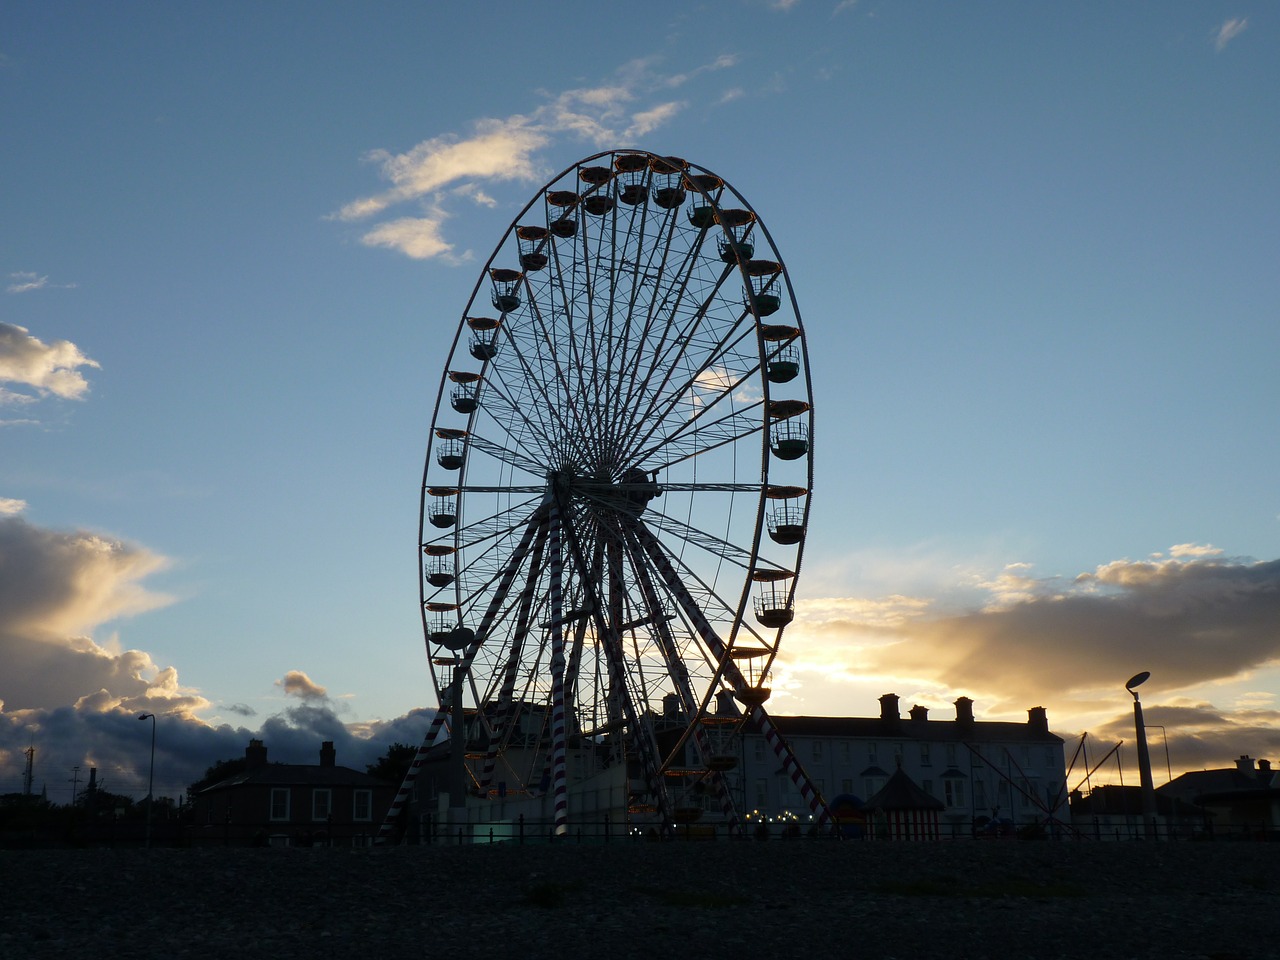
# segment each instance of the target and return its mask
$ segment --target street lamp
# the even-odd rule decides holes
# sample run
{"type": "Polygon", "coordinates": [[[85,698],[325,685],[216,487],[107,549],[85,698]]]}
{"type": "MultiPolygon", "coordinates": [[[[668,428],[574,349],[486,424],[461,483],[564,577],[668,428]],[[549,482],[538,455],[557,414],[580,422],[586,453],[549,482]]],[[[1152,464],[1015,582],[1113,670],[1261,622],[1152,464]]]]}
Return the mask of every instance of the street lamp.
{"type": "Polygon", "coordinates": [[[1144,825],[1144,832],[1146,837],[1153,840],[1157,839],[1156,820],[1157,811],[1152,772],[1141,704],[1136,688],[1150,678],[1150,671],[1143,671],[1130,678],[1125,684],[1125,688],[1134,697],[1134,712],[1144,825]]]}
{"type": "Polygon", "coordinates": [[[151,753],[150,757],[149,780],[147,800],[145,838],[145,845],[149,850],[151,843],[154,768],[156,725],[156,718],[154,713],[144,713],[138,716],[138,720],[152,719],[151,753]]]}

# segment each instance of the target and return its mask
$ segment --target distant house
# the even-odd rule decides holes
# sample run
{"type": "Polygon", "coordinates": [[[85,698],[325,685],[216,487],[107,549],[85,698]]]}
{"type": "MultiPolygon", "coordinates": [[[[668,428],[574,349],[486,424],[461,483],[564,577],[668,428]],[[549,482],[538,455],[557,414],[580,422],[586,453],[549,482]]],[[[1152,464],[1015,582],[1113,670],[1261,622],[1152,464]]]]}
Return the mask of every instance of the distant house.
{"type": "MultiPolygon", "coordinates": [[[[1074,790],[1070,797],[1071,822],[1081,839],[1120,840],[1141,839],[1145,833],[1141,786],[1104,785],[1095,787],[1086,795],[1074,790]]],[[[1204,809],[1174,796],[1156,791],[1156,831],[1159,838],[1189,838],[1202,836],[1209,832],[1211,820],[1204,809]]]]}
{"type": "Polygon", "coordinates": [[[371,844],[398,786],[348,767],[338,766],[333,741],[322,742],[319,765],[269,763],[263,741],[251,740],[245,752],[246,770],[205,788],[195,795],[191,841],[197,845],[308,845],[361,846],[371,844]]]}
{"type": "Polygon", "coordinates": [[[1280,775],[1273,771],[1270,761],[1262,759],[1255,762],[1249,755],[1240,755],[1234,767],[1186,772],[1158,789],[1157,795],[1171,796],[1195,805],[1212,825],[1215,835],[1236,835],[1254,838],[1273,837],[1280,833],[1280,775]]]}

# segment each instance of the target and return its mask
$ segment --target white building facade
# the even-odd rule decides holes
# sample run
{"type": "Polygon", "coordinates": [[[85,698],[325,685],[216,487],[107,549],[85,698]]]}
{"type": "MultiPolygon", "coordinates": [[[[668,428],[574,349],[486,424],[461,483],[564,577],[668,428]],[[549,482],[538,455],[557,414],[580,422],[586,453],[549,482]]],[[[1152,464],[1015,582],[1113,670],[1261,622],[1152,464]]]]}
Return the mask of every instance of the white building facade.
{"type": "MultiPolygon", "coordinates": [[[[881,715],[875,718],[770,716],[828,805],[850,807],[873,797],[899,767],[926,793],[945,804],[940,823],[942,838],[969,838],[985,831],[1006,832],[1038,828],[1052,835],[1067,819],[1064,741],[1050,732],[1043,707],[1029,709],[1027,723],[975,720],[972,699],[957,699],[954,719],[929,719],[927,707],[915,706],[903,718],[896,694],[880,697],[881,715]]],[[[747,725],[742,740],[739,766],[728,775],[740,810],[767,823],[797,822],[803,828],[810,820],[810,811],[764,738],[747,725]]]]}

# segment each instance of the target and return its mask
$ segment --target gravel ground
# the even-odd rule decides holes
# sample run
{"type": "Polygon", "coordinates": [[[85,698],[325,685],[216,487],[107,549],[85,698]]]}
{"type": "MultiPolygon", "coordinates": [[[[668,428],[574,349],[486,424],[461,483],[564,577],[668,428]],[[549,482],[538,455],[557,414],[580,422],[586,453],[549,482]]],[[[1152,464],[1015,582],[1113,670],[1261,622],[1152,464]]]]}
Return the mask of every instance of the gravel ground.
{"type": "Polygon", "coordinates": [[[930,844],[806,841],[401,847],[384,850],[296,849],[0,851],[0,959],[58,957],[369,957],[601,957],[794,958],[1207,958],[1226,959],[1280,957],[1280,846],[1249,843],[1141,843],[957,842],[930,844]]]}

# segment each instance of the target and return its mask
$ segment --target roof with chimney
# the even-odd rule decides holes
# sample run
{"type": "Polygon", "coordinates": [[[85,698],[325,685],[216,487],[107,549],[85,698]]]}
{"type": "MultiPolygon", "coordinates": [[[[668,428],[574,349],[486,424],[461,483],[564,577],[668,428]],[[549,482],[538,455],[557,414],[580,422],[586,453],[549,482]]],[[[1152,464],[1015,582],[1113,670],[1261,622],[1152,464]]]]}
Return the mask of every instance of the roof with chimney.
{"type": "Polygon", "coordinates": [[[1157,789],[1157,793],[1173,795],[1199,803],[1204,798],[1220,799],[1228,795],[1271,790],[1279,786],[1278,775],[1268,760],[1259,760],[1255,769],[1253,758],[1242,754],[1234,767],[1186,772],[1157,789]]]}
{"type": "Polygon", "coordinates": [[[879,717],[846,717],[770,716],[772,721],[786,737],[829,737],[834,738],[922,740],[932,742],[999,742],[1057,744],[1064,741],[1049,731],[1046,711],[1042,707],[1030,708],[1027,722],[977,720],[973,716],[971,699],[962,696],[955,701],[956,715],[953,719],[929,719],[927,708],[917,705],[912,707],[907,718],[899,715],[899,698],[892,693],[880,697],[881,713],[879,717]]]}
{"type": "Polygon", "coordinates": [[[331,740],[322,743],[319,765],[274,763],[267,762],[267,747],[259,740],[251,740],[246,752],[247,767],[243,771],[202,789],[200,793],[205,794],[246,785],[331,787],[338,786],[375,788],[395,785],[366,773],[336,764],[336,754],[331,740]]]}

